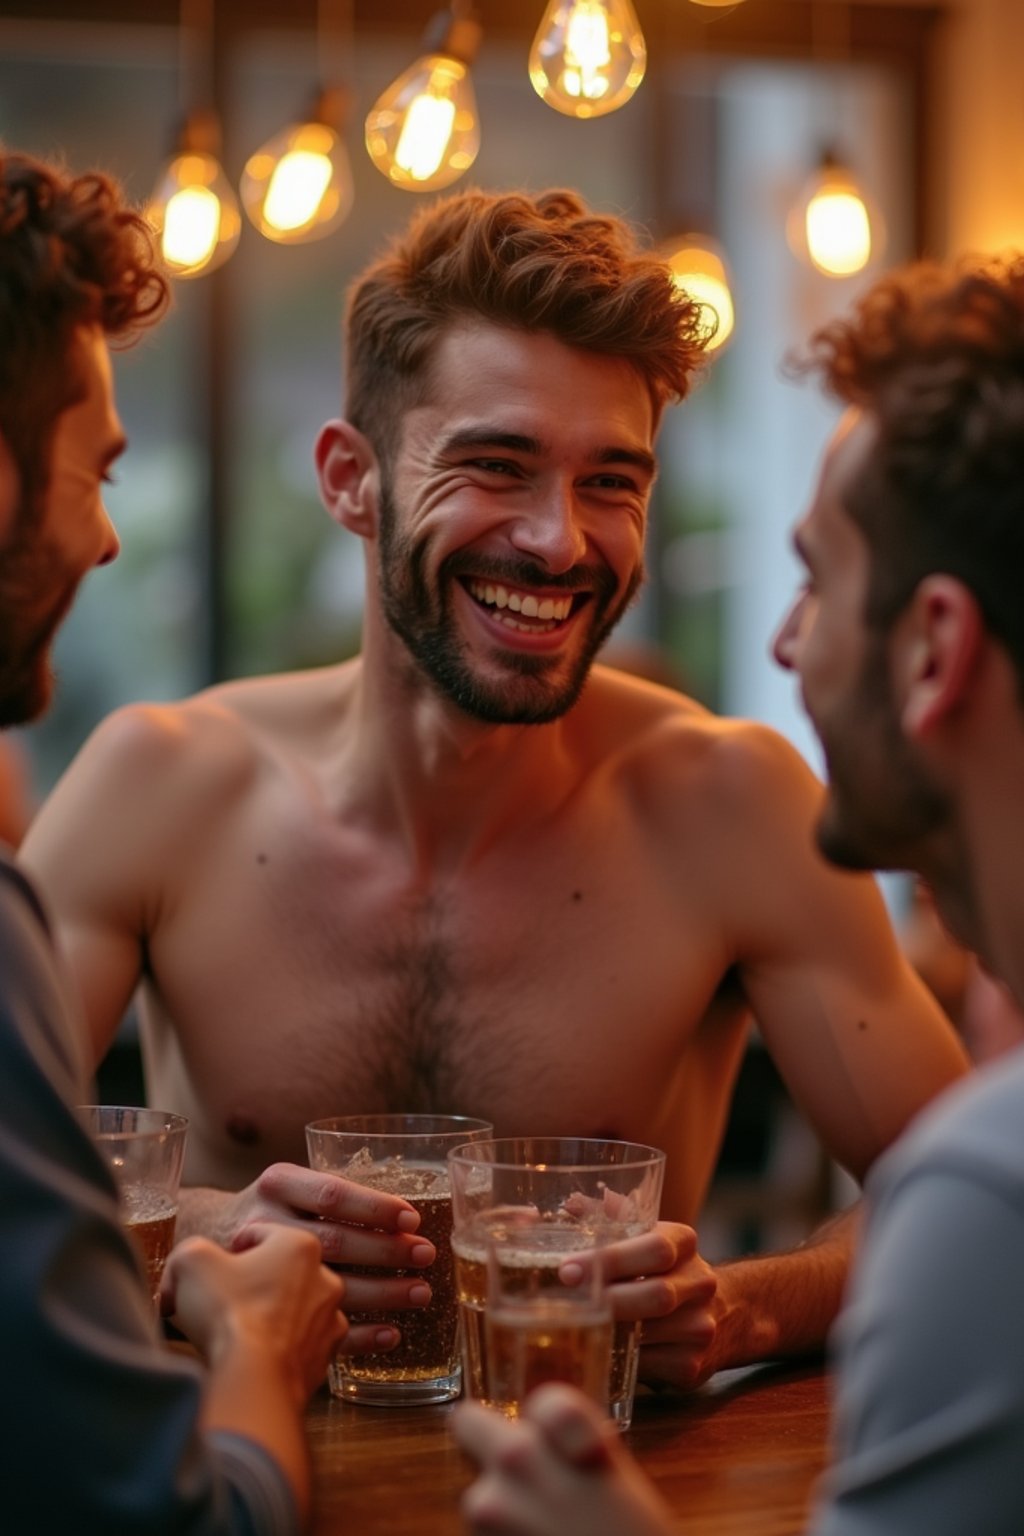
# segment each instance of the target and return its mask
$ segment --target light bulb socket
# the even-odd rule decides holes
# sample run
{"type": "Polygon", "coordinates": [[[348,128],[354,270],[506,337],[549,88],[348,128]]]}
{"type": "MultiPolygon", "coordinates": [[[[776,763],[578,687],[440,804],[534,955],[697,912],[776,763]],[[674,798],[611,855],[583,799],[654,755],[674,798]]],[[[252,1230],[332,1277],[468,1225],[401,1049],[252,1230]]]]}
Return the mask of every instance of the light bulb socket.
{"type": "Polygon", "coordinates": [[[210,108],[191,110],[180,123],[173,138],[172,155],[187,154],[205,154],[219,159],[222,143],[221,127],[216,112],[210,108]]]}
{"type": "Polygon", "coordinates": [[[443,55],[454,59],[468,67],[473,64],[482,40],[483,30],[477,14],[473,9],[461,9],[457,12],[452,8],[435,13],[423,34],[422,45],[426,53],[443,55]]]}
{"type": "Polygon", "coordinates": [[[333,129],[340,135],[348,124],[352,112],[353,96],[350,87],[342,86],[320,86],[311,98],[309,110],[306,115],[308,120],[322,124],[333,129]]]}

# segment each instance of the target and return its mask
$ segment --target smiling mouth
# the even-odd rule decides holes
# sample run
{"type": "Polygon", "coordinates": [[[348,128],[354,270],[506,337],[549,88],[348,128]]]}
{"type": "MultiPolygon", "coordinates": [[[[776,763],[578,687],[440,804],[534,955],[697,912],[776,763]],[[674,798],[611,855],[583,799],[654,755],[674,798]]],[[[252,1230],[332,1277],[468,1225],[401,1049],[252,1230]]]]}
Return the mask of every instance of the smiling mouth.
{"type": "Polygon", "coordinates": [[[511,629],[534,634],[554,631],[568,619],[574,608],[589,600],[590,593],[539,596],[534,593],[502,583],[469,579],[463,584],[470,596],[481,606],[487,608],[495,619],[511,629]]]}

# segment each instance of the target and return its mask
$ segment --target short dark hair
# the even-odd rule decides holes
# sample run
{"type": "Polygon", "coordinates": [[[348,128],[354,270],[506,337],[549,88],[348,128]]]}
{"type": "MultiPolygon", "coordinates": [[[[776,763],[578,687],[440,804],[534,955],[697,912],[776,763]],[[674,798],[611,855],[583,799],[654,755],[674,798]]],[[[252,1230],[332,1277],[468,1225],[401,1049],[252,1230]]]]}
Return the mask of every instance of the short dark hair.
{"type": "Polygon", "coordinates": [[[99,172],[76,176],[22,155],[0,153],[0,430],[17,465],[25,504],[32,504],[47,484],[50,444],[58,416],[82,396],[83,383],[72,366],[71,345],[77,328],[97,324],[110,340],[129,345],[141,329],[157,320],[168,300],[168,284],[159,266],[154,235],[144,219],[128,206],[115,180],[99,172]]]}
{"type": "Polygon", "coordinates": [[[562,190],[538,195],[469,191],[430,205],[351,286],[346,312],[346,413],[385,462],[395,447],[402,415],[423,396],[439,338],[458,319],[468,317],[530,331],[546,331],[567,344],[630,361],[650,391],[658,414],[668,399],[683,399],[708,338],[703,311],[675,286],[667,263],[641,248],[632,228],[623,219],[592,213],[575,193],[562,190]]]}
{"type": "Polygon", "coordinates": [[[867,618],[882,629],[891,625],[924,575],[940,571],[956,576],[972,589],[989,628],[1010,653],[1024,689],[1024,372],[1024,255],[962,262],[951,268],[922,262],[882,279],[859,301],[851,317],[828,324],[816,334],[800,366],[819,372],[831,392],[844,402],[863,408],[878,427],[877,447],[846,496],[846,509],[867,538],[871,555],[867,618]]]}

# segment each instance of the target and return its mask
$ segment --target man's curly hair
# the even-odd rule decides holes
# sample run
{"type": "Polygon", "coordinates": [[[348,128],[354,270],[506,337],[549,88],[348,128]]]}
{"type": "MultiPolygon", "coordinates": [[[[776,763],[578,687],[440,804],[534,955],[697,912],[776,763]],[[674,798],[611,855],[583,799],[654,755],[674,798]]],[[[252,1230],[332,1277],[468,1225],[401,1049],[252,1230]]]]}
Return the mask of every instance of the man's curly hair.
{"type": "Polygon", "coordinates": [[[702,309],[675,287],[667,264],[641,248],[630,226],[619,218],[595,214],[571,191],[496,194],[473,190],[439,201],[422,211],[350,288],[346,316],[347,414],[386,462],[396,446],[402,414],[426,395],[430,367],[443,334],[461,320],[478,320],[522,330],[547,332],[568,345],[629,361],[649,390],[658,415],[667,400],[684,398],[708,339],[702,309]]]}
{"type": "Polygon", "coordinates": [[[892,623],[924,576],[935,571],[953,574],[972,588],[991,630],[1009,650],[1024,684],[1024,309],[1024,256],[965,261],[951,268],[921,263],[883,279],[858,303],[851,317],[827,325],[816,334],[800,367],[817,372],[839,400],[862,408],[877,426],[877,448],[846,498],[846,509],[863,531],[873,555],[867,617],[881,629],[892,623]]]}
{"type": "Polygon", "coordinates": [[[162,313],[168,300],[168,284],[159,266],[153,233],[142,217],[128,207],[116,182],[100,172],[74,176],[25,156],[0,153],[0,430],[19,468],[24,504],[32,507],[46,486],[50,444],[58,416],[82,396],[83,383],[73,370],[71,343],[79,327],[97,325],[112,342],[127,345],[162,313]]]}

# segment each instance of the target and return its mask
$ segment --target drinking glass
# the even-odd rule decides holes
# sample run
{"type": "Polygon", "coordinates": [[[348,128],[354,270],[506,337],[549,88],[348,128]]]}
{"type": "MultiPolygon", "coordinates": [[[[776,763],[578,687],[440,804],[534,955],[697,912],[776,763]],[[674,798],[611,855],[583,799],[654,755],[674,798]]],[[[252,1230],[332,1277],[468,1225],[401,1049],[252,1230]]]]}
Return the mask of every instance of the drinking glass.
{"type": "Polygon", "coordinates": [[[110,1166],[118,1188],[120,1221],[139,1253],[155,1307],[159,1307],[160,1280],[173,1242],[188,1122],[185,1117],[158,1109],[104,1105],[83,1106],[78,1111],[88,1132],[110,1166]]]}
{"type": "Polygon", "coordinates": [[[493,1128],[488,1122],[458,1116],[382,1114],[339,1117],[313,1122],[305,1127],[310,1167],[335,1174],[362,1185],[402,1196],[421,1214],[418,1234],[435,1244],[437,1259],[427,1271],[341,1265],[341,1272],[386,1277],[402,1276],[426,1279],[433,1295],[427,1307],[398,1311],[347,1312],[352,1322],[394,1325],[402,1336],[397,1348],[385,1353],[352,1355],[339,1351],[328,1372],[332,1394],[348,1400],[379,1405],[429,1404],[456,1398],[461,1388],[461,1367],[457,1335],[458,1319],[451,1246],[452,1207],[446,1155],[451,1148],[490,1136],[493,1128]]]}
{"type": "MultiPolygon", "coordinates": [[[[532,1261],[537,1288],[560,1286],[559,1267],[574,1254],[648,1232],[657,1222],[664,1174],[665,1153],[650,1146],[602,1139],[545,1137],[480,1140],[449,1153],[456,1283],[461,1317],[465,1389],[468,1396],[489,1403],[486,1328],[488,1243],[506,1239],[521,1227],[525,1215],[547,1231],[544,1259],[532,1261]]],[[[622,1429],[631,1422],[639,1355],[640,1323],[615,1322],[607,1410],[622,1429]]]]}
{"type": "Polygon", "coordinates": [[[540,1219],[534,1211],[511,1218],[503,1230],[490,1232],[487,1241],[487,1289],[484,1323],[485,1390],[487,1401],[509,1417],[518,1417],[528,1393],[544,1382],[561,1381],[575,1386],[608,1411],[613,1329],[612,1310],[601,1263],[594,1263],[577,1286],[561,1283],[557,1267],[566,1254],[559,1228],[540,1219]]]}

